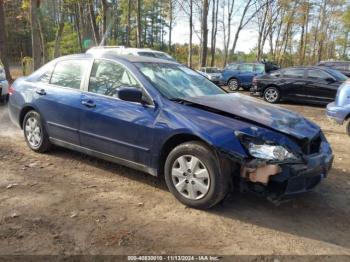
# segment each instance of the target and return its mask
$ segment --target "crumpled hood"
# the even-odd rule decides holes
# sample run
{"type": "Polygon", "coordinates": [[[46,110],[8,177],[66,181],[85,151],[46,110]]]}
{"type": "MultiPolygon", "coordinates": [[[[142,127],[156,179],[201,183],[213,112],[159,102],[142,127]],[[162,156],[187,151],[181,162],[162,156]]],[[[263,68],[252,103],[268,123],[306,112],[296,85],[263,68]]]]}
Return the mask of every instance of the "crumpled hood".
{"type": "Polygon", "coordinates": [[[310,140],[320,133],[320,128],[315,124],[296,113],[280,107],[268,104],[257,99],[236,93],[234,94],[226,94],[210,96],[190,97],[185,99],[186,101],[226,113],[243,118],[272,129],[292,136],[299,139],[306,139],[310,140]]]}

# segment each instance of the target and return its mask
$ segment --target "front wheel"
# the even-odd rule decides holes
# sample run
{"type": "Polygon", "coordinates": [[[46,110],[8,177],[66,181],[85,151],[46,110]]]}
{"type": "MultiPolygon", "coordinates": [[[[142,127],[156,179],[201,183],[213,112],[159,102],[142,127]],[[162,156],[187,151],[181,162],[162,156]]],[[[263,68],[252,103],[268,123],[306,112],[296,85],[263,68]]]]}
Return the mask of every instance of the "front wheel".
{"type": "Polygon", "coordinates": [[[194,141],[181,144],[172,150],[168,156],[165,165],[165,177],[166,183],[171,193],[181,202],[186,205],[194,208],[205,209],[212,207],[223,199],[227,193],[229,188],[226,175],[221,173],[215,156],[213,153],[204,143],[194,141]]]}
{"type": "Polygon", "coordinates": [[[267,102],[271,103],[275,103],[279,102],[280,98],[280,91],[275,87],[268,87],[264,92],[264,100],[267,102]]]}
{"type": "Polygon", "coordinates": [[[49,137],[43,124],[39,113],[33,110],[27,113],[24,118],[23,124],[23,128],[25,139],[27,143],[27,144],[33,151],[41,153],[48,151],[51,147],[51,144],[49,140],[49,137]]]}
{"type": "Polygon", "coordinates": [[[232,91],[238,91],[239,89],[239,83],[237,79],[230,79],[228,83],[229,90],[232,91]]]}

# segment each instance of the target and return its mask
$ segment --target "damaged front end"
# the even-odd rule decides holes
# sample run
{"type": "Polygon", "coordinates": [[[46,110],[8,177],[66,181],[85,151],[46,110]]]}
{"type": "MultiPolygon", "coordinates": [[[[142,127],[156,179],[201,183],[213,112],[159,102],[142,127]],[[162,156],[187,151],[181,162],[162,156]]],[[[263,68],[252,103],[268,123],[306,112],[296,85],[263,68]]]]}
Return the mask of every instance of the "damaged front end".
{"type": "Polygon", "coordinates": [[[306,139],[298,141],[300,150],[294,151],[289,148],[285,145],[277,145],[271,141],[264,141],[242,134],[236,134],[247,151],[248,158],[242,160],[240,166],[239,180],[240,182],[240,192],[250,191],[263,196],[276,204],[287,200],[299,194],[310,191],[326,177],[332,165],[333,159],[332,151],[324,135],[320,132],[319,134],[311,139],[306,139]]]}

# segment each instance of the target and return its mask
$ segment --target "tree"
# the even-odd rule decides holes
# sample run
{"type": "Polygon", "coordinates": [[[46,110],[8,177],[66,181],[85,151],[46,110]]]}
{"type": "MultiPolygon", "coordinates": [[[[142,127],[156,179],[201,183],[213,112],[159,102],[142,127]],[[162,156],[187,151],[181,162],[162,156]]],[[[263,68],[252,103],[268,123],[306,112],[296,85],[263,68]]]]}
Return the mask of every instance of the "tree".
{"type": "Polygon", "coordinates": [[[0,0],[0,24],[4,26],[0,26],[0,59],[4,67],[6,78],[9,83],[13,82],[12,81],[12,76],[11,76],[8,62],[7,53],[7,42],[5,28],[5,19],[4,4],[4,0],[0,0]]]}
{"type": "Polygon", "coordinates": [[[212,21],[211,40],[211,52],[210,50],[211,56],[211,66],[212,68],[215,64],[215,60],[216,44],[216,40],[218,29],[218,18],[219,4],[220,0],[213,0],[212,13],[212,21]]]}
{"type": "Polygon", "coordinates": [[[41,44],[42,44],[38,22],[38,15],[41,2],[40,0],[30,0],[30,16],[31,26],[32,46],[32,50],[33,64],[34,70],[38,69],[41,65],[42,59],[41,44]]]}
{"type": "Polygon", "coordinates": [[[89,17],[90,21],[92,30],[93,32],[95,43],[96,45],[100,44],[101,39],[99,33],[98,27],[97,26],[95,13],[94,9],[94,5],[92,0],[90,0],[88,1],[89,17]]]}
{"type": "Polygon", "coordinates": [[[206,66],[207,62],[208,42],[208,18],[209,4],[208,0],[203,0],[202,11],[201,32],[202,30],[202,40],[201,59],[201,66],[204,67],[206,66]]]}
{"type": "Polygon", "coordinates": [[[141,0],[137,0],[137,47],[142,47],[142,33],[141,16],[141,0]]]}

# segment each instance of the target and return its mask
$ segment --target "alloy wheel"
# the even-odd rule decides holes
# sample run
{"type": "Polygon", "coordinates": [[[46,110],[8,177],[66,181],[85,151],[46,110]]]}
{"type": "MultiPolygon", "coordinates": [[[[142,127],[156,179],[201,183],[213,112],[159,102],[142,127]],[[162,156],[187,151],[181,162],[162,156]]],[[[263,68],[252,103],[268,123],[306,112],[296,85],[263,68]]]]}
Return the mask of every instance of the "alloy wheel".
{"type": "Polygon", "coordinates": [[[171,172],[171,176],[174,186],[179,193],[184,197],[191,200],[198,200],[204,197],[208,193],[210,186],[210,178],[208,169],[205,166],[197,157],[190,155],[183,155],[176,159],[173,164],[171,172]]]}
{"type": "Polygon", "coordinates": [[[239,84],[237,80],[235,79],[231,79],[228,84],[230,90],[233,91],[237,91],[239,88],[239,84]]]}
{"type": "Polygon", "coordinates": [[[265,92],[265,97],[266,101],[271,102],[269,103],[274,103],[278,100],[279,96],[279,93],[277,89],[273,88],[268,88],[265,92]]]}
{"type": "Polygon", "coordinates": [[[29,117],[26,122],[25,125],[25,133],[27,140],[31,147],[35,148],[39,147],[42,141],[42,132],[40,124],[38,120],[34,117],[29,117]]]}

